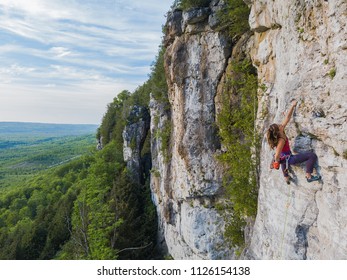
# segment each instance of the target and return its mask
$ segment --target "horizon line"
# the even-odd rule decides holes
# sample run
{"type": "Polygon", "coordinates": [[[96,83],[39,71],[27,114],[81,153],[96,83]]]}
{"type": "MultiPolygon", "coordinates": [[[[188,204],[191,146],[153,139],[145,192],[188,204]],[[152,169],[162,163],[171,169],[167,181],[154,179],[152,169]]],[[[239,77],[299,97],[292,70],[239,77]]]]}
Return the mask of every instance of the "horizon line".
{"type": "Polygon", "coordinates": [[[1,121],[0,119],[0,123],[19,123],[36,124],[41,124],[58,125],[91,125],[100,126],[100,124],[94,123],[67,123],[51,122],[33,121],[1,121]]]}

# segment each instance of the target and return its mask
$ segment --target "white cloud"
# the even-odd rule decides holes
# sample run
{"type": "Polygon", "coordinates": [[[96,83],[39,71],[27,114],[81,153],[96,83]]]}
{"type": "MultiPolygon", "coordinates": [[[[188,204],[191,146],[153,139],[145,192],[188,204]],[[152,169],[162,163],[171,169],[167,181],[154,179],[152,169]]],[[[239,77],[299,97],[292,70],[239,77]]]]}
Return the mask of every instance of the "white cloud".
{"type": "Polygon", "coordinates": [[[70,55],[71,55],[72,52],[67,48],[63,47],[53,47],[49,50],[55,57],[59,58],[64,57],[70,55]]]}
{"type": "Polygon", "coordinates": [[[25,67],[15,64],[13,64],[8,67],[0,67],[0,83],[6,84],[10,84],[21,79],[21,77],[26,75],[30,75],[37,69],[30,67],[25,67]]]}
{"type": "Polygon", "coordinates": [[[63,7],[58,4],[63,4],[62,1],[56,1],[34,0],[29,1],[25,0],[0,0],[0,4],[4,10],[8,13],[13,12],[21,13],[32,16],[43,16],[53,18],[65,18],[72,17],[71,10],[67,9],[68,6],[63,7]]]}
{"type": "Polygon", "coordinates": [[[58,109],[65,111],[64,118],[69,119],[65,101],[69,99],[69,106],[77,108],[69,111],[74,117],[69,122],[83,122],[83,116],[89,119],[94,118],[94,123],[100,121],[106,107],[116,94],[124,89],[133,90],[147,80],[151,64],[157,54],[162,35],[161,26],[165,20],[165,15],[173,1],[165,0],[142,1],[106,0],[30,0],[0,0],[0,58],[2,63],[0,67],[0,120],[18,119],[21,115],[27,114],[26,120],[44,121],[44,112],[50,115],[45,121],[53,121],[53,115],[59,119],[58,109]],[[79,108],[88,107],[89,114],[85,115],[79,108]]]}

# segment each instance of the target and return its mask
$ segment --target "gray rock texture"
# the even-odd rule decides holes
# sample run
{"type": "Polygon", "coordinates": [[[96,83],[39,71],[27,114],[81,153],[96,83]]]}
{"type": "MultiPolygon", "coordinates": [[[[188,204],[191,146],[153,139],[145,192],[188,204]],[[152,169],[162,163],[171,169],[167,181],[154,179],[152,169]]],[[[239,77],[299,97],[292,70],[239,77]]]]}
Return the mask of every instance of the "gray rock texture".
{"type": "Polygon", "coordinates": [[[139,106],[134,106],[131,110],[127,119],[127,123],[128,122],[123,131],[123,154],[124,160],[127,164],[127,168],[131,171],[136,181],[141,182],[143,179],[143,173],[144,173],[141,155],[141,151],[149,130],[150,124],[150,116],[148,111],[146,108],[139,106]]]}
{"type": "MultiPolygon", "coordinates": [[[[176,259],[222,259],[230,256],[229,249],[225,248],[223,236],[224,221],[214,208],[221,188],[222,170],[215,157],[215,153],[220,147],[215,120],[215,106],[214,101],[218,83],[225,69],[228,57],[231,51],[231,44],[223,34],[217,31],[213,31],[209,24],[211,15],[211,8],[203,8],[185,12],[175,11],[168,14],[167,32],[164,41],[166,45],[165,66],[168,81],[170,110],[168,115],[158,102],[152,99],[151,103],[152,163],[153,161],[151,185],[153,193],[153,198],[158,210],[161,238],[166,244],[169,254],[176,259]],[[170,145],[164,149],[168,149],[169,156],[163,156],[163,145],[160,135],[166,125],[170,125],[170,145]]],[[[218,1],[213,1],[212,5],[215,12],[218,1]]]]}
{"type": "MultiPolygon", "coordinates": [[[[249,23],[254,34],[245,40],[245,46],[257,70],[259,84],[258,97],[257,130],[262,135],[258,211],[254,226],[248,229],[246,250],[242,257],[253,259],[347,259],[347,100],[346,96],[347,42],[346,30],[347,4],[346,0],[292,0],[284,1],[262,0],[246,0],[251,8],[249,23]],[[306,183],[304,165],[291,167],[292,183],[287,185],[280,171],[269,169],[273,153],[266,143],[265,131],[272,122],[281,122],[293,99],[299,102],[286,132],[294,153],[312,150],[319,156],[317,171],[323,177],[320,182],[306,183]]],[[[177,10],[169,12],[164,41],[166,49],[165,64],[169,93],[169,108],[152,98],[150,106],[152,146],[152,168],[151,185],[153,200],[157,208],[159,223],[159,241],[174,259],[217,259],[236,258],[233,249],[226,248],[223,236],[224,221],[214,207],[221,199],[223,169],[215,158],[221,149],[215,122],[218,112],[218,86],[226,69],[232,47],[226,36],[218,28],[216,13],[223,1],[211,1],[211,7],[184,12],[177,10]],[[163,131],[169,134],[169,141],[164,141],[163,131]]],[[[129,153],[126,147],[124,154],[129,153]]]]}
{"type": "Polygon", "coordinates": [[[257,126],[260,133],[264,134],[269,124],[281,121],[293,98],[298,100],[298,105],[286,132],[294,152],[312,150],[319,156],[318,171],[322,177],[322,182],[306,183],[304,166],[292,167],[292,175],[294,181],[289,186],[285,184],[280,171],[272,171],[268,168],[272,155],[264,136],[261,154],[261,167],[258,211],[250,247],[251,257],[257,259],[347,259],[347,144],[347,100],[346,96],[347,80],[347,37],[346,32],[347,2],[343,0],[323,1],[316,0],[312,1],[296,0],[282,1],[259,0],[253,1],[249,22],[254,33],[254,45],[250,50],[254,64],[257,68],[259,81],[263,89],[259,91],[259,106],[257,126]]]}

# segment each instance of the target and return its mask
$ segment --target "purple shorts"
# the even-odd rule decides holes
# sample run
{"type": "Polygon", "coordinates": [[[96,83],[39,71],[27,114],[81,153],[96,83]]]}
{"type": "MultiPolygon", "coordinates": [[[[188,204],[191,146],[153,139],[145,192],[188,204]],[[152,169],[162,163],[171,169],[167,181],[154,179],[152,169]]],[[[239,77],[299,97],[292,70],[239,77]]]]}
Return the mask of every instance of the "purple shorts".
{"type": "MultiPolygon", "coordinates": [[[[317,160],[317,156],[315,153],[311,152],[303,152],[305,153],[294,154],[296,155],[291,155],[288,161],[289,166],[290,165],[294,165],[306,162],[306,173],[310,173],[310,175],[313,171],[313,169],[317,160]]],[[[287,169],[286,171],[286,163],[285,161],[281,163],[281,166],[284,176],[287,177],[289,176],[288,171],[287,169]]]]}

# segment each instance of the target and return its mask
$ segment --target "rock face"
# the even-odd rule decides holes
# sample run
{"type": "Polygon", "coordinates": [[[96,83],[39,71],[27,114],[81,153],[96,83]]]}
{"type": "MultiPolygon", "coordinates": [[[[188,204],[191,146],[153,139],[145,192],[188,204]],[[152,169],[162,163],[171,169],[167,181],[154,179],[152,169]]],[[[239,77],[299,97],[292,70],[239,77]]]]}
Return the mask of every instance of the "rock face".
{"type": "Polygon", "coordinates": [[[254,64],[257,68],[259,81],[263,89],[259,93],[259,106],[257,126],[260,133],[264,134],[269,124],[276,122],[280,122],[292,99],[299,100],[293,119],[286,130],[294,153],[312,149],[319,156],[318,170],[322,177],[322,182],[306,183],[304,166],[292,167],[292,175],[294,182],[287,186],[280,171],[270,171],[268,167],[271,161],[272,154],[264,137],[261,152],[261,167],[258,212],[248,253],[248,257],[256,259],[347,259],[347,143],[347,101],[345,91],[347,87],[346,73],[347,61],[347,3],[343,0],[328,1],[318,0],[311,1],[299,0],[278,1],[264,0],[252,1],[250,20],[251,28],[254,32],[254,46],[250,51],[254,64]]]}
{"type": "Polygon", "coordinates": [[[166,244],[168,252],[174,259],[221,259],[230,257],[232,253],[224,245],[223,235],[224,221],[214,208],[221,192],[222,170],[215,157],[220,147],[215,124],[215,106],[214,101],[218,83],[225,69],[228,58],[231,52],[231,44],[223,34],[213,29],[216,24],[215,11],[219,9],[218,1],[212,1],[209,8],[196,9],[185,12],[176,10],[168,13],[167,32],[164,41],[166,45],[165,62],[166,75],[168,80],[170,110],[165,109],[160,103],[152,99],[151,106],[152,160],[153,164],[151,183],[153,198],[158,210],[161,241],[166,244]],[[163,131],[170,134],[170,143],[165,145],[162,137],[163,131]]]}
{"type": "MultiPolygon", "coordinates": [[[[243,257],[253,259],[347,259],[347,105],[346,95],[347,39],[346,30],[347,4],[346,0],[293,0],[283,1],[261,0],[246,0],[252,9],[249,20],[253,35],[242,48],[246,48],[258,72],[259,89],[258,96],[257,130],[263,137],[261,149],[260,183],[257,217],[247,236],[248,245],[243,257]],[[291,167],[293,180],[290,185],[285,184],[281,171],[268,169],[273,155],[266,142],[265,131],[271,123],[281,121],[292,99],[296,99],[298,104],[292,120],[286,130],[293,152],[313,150],[319,157],[317,169],[322,177],[322,182],[306,183],[304,166],[291,167]]],[[[209,7],[185,12],[174,10],[169,12],[164,43],[166,47],[165,66],[169,92],[169,105],[153,98],[150,102],[152,167],[151,185],[153,200],[157,208],[159,223],[159,240],[174,259],[216,259],[235,258],[234,252],[226,247],[223,239],[224,221],[214,207],[220,200],[223,169],[215,159],[221,148],[215,124],[218,111],[217,88],[226,69],[231,52],[231,44],[218,28],[218,18],[216,14],[222,1],[212,1],[209,7]]]]}
{"type": "Polygon", "coordinates": [[[148,111],[146,108],[138,106],[134,106],[130,112],[127,121],[128,123],[125,127],[123,133],[123,154],[124,160],[127,164],[127,168],[133,173],[134,179],[138,182],[143,183],[144,177],[143,175],[145,171],[143,161],[141,157],[141,151],[149,130],[150,124],[150,116],[148,111]]]}

